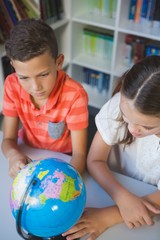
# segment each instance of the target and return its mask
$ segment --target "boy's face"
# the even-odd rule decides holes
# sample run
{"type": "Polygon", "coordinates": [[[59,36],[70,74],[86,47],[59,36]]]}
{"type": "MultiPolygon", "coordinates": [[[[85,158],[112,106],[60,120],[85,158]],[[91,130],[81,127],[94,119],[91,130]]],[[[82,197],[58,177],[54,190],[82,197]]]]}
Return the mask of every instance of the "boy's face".
{"type": "Polygon", "coordinates": [[[53,89],[55,85],[57,78],[57,71],[61,69],[63,62],[63,55],[59,56],[56,61],[52,57],[48,52],[45,52],[45,53],[39,56],[33,58],[24,62],[21,62],[17,60],[12,60],[11,64],[14,68],[19,80],[20,84],[25,91],[29,93],[34,101],[45,102],[53,89]]]}

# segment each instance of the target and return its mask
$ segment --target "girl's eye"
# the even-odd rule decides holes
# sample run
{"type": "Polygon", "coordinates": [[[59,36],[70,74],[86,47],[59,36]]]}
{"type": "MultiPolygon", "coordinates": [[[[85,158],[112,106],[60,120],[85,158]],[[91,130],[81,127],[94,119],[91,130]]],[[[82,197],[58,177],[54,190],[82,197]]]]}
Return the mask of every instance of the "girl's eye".
{"type": "Polygon", "coordinates": [[[151,130],[153,128],[147,127],[142,127],[146,130],[151,130]]]}

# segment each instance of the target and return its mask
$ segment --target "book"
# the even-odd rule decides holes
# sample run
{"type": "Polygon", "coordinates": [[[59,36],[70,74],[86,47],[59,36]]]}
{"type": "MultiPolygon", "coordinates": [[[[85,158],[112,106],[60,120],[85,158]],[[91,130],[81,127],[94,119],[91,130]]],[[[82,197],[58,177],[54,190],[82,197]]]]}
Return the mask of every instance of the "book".
{"type": "Polygon", "coordinates": [[[160,56],[160,47],[159,47],[152,45],[148,45],[147,47],[146,45],[145,52],[145,56],[157,55],[160,56]]]}
{"type": "Polygon", "coordinates": [[[148,5],[148,0],[143,0],[142,5],[141,11],[140,22],[143,24],[145,24],[147,19],[147,15],[148,5]]]}
{"type": "Polygon", "coordinates": [[[133,48],[132,53],[132,63],[134,64],[138,62],[139,61],[144,58],[145,54],[145,40],[144,38],[136,37],[135,36],[134,42],[132,44],[133,48]]]}
{"type": "Polygon", "coordinates": [[[140,22],[141,14],[142,4],[143,0],[137,0],[136,4],[136,8],[135,12],[134,21],[135,23],[139,23],[140,22]]]}
{"type": "Polygon", "coordinates": [[[15,13],[18,21],[21,20],[21,16],[15,3],[14,0],[10,0],[11,3],[15,13]]]}
{"type": "Polygon", "coordinates": [[[0,1],[0,26],[1,32],[2,34],[0,35],[3,35],[4,40],[9,36],[11,27],[10,26],[6,19],[2,6],[0,1]]]}
{"type": "Polygon", "coordinates": [[[136,8],[136,4],[137,0],[130,0],[129,8],[129,12],[128,19],[130,20],[134,20],[135,16],[136,8]]]}
{"type": "Polygon", "coordinates": [[[47,12],[46,7],[45,0],[40,0],[40,18],[45,21],[47,18],[47,12]]]}
{"type": "Polygon", "coordinates": [[[160,0],[156,0],[155,3],[155,5],[153,15],[153,28],[160,28],[160,0]]]}
{"type": "Polygon", "coordinates": [[[55,0],[47,0],[46,3],[46,8],[47,22],[52,23],[56,22],[58,19],[57,6],[55,0]]]}
{"type": "Polygon", "coordinates": [[[16,24],[18,20],[15,12],[11,2],[7,0],[4,0],[4,3],[7,9],[11,19],[14,25],[16,24]]]}
{"type": "Polygon", "coordinates": [[[6,21],[7,21],[9,28],[11,29],[14,25],[13,21],[10,15],[10,13],[9,13],[4,1],[0,1],[1,8],[4,14],[2,15],[4,16],[6,21]]]}
{"type": "Polygon", "coordinates": [[[65,16],[64,8],[63,4],[63,0],[55,0],[56,5],[57,15],[59,20],[64,18],[65,16]]]}
{"type": "Polygon", "coordinates": [[[23,3],[22,0],[13,0],[14,3],[16,7],[20,17],[20,19],[24,19],[29,17],[28,16],[26,12],[26,7],[23,3]]]}
{"type": "Polygon", "coordinates": [[[147,16],[146,17],[148,21],[152,21],[153,19],[154,12],[155,8],[155,0],[148,0],[147,16]]]}
{"type": "Polygon", "coordinates": [[[21,0],[24,5],[24,8],[28,18],[32,18],[39,19],[40,17],[40,12],[38,8],[36,9],[30,0],[21,0]]]}

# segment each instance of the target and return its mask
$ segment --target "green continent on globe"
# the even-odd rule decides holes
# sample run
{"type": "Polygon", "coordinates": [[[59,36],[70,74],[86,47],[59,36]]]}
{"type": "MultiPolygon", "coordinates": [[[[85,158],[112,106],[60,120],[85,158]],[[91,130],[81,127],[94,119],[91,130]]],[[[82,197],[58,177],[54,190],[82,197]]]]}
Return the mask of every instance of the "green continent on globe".
{"type": "Polygon", "coordinates": [[[40,188],[44,190],[39,196],[39,201],[40,199],[41,204],[45,204],[47,200],[51,198],[55,199],[59,199],[64,202],[66,202],[70,201],[74,199],[80,195],[80,190],[77,190],[75,187],[75,180],[57,169],[53,174],[54,175],[49,175],[45,177],[43,181],[41,183],[40,188]]]}
{"type": "Polygon", "coordinates": [[[60,199],[65,202],[67,202],[74,199],[80,195],[80,191],[75,189],[75,180],[72,178],[66,175],[65,176],[65,177],[67,181],[64,181],[63,185],[62,183],[62,189],[60,195],[60,199]]]}

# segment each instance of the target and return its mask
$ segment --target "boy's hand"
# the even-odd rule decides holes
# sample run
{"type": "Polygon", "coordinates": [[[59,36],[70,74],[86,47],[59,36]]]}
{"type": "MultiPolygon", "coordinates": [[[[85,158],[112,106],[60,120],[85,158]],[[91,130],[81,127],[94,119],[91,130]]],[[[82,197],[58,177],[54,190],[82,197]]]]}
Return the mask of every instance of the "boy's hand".
{"type": "Polygon", "coordinates": [[[151,215],[156,214],[160,214],[160,209],[159,209],[152,204],[146,200],[142,198],[136,196],[129,192],[127,192],[127,193],[121,196],[122,197],[118,199],[117,204],[122,217],[126,225],[131,229],[135,227],[139,227],[145,225],[153,225],[154,223],[153,219],[152,219],[151,215]]]}
{"type": "Polygon", "coordinates": [[[28,163],[32,161],[30,158],[17,151],[16,152],[8,157],[9,163],[9,176],[13,178],[15,178],[18,172],[28,163]]]}

